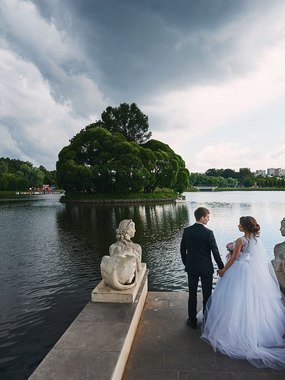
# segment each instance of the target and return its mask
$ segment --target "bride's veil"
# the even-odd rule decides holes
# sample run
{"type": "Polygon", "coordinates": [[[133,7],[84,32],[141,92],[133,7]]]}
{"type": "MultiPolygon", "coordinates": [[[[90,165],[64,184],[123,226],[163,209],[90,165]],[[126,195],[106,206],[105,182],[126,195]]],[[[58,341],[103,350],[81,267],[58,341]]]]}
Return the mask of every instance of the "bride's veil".
{"type": "Polygon", "coordinates": [[[279,283],[277,278],[272,264],[269,258],[265,248],[261,240],[253,234],[251,234],[249,242],[249,264],[251,268],[251,273],[262,288],[265,293],[271,294],[273,288],[277,288],[277,290],[280,294],[281,299],[283,294],[281,293],[279,283]]]}

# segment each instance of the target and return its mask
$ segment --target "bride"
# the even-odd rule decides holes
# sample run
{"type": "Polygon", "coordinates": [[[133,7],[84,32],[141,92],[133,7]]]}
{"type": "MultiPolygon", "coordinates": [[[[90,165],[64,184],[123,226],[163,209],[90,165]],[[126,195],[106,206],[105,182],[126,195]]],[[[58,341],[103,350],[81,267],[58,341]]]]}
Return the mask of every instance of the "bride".
{"type": "Polygon", "coordinates": [[[234,248],[224,268],[217,272],[222,277],[218,280],[215,290],[207,303],[202,324],[202,334],[201,338],[211,344],[214,350],[233,358],[245,359],[257,367],[268,367],[279,369],[285,367],[285,303],[273,268],[267,257],[265,249],[259,238],[260,227],[254,218],[249,216],[242,216],[238,228],[245,234],[233,243],[228,244],[228,248],[234,248]]]}

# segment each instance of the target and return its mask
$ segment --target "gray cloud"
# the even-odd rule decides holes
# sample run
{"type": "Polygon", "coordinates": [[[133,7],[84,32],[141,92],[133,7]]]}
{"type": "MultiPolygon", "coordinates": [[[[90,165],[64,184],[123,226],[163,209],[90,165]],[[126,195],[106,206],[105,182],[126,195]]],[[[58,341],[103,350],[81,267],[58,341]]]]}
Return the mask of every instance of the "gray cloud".
{"type": "MultiPolygon", "coordinates": [[[[235,54],[237,47],[236,33],[243,34],[240,29],[226,35],[218,35],[226,27],[236,22],[257,9],[261,11],[269,3],[265,0],[198,0],[194,1],[184,0],[149,0],[145,1],[133,0],[56,0],[42,1],[32,0],[42,17],[60,33],[61,40],[55,40],[53,44],[48,42],[49,37],[37,29],[35,38],[17,32],[17,27],[4,24],[6,38],[12,47],[23,57],[36,65],[45,79],[49,82],[55,98],[61,102],[69,100],[78,114],[85,115],[98,110],[109,102],[134,101],[138,102],[151,93],[194,84],[226,80],[230,77],[253,69],[251,60],[247,54],[235,54]],[[81,87],[79,78],[83,75],[94,83],[94,90],[98,96],[93,103],[81,87]]],[[[270,2],[271,7],[281,0],[274,0],[270,2]]]]}
{"type": "MultiPolygon", "coordinates": [[[[250,29],[256,21],[260,22],[258,33],[263,27],[261,18],[283,1],[279,0],[179,0],[53,0],[46,1],[30,0],[0,0],[0,86],[3,97],[0,104],[0,128],[8,143],[0,143],[0,155],[11,151],[17,156],[51,167],[56,160],[58,152],[76,132],[89,122],[96,120],[107,105],[117,105],[122,102],[135,102],[143,109],[155,109],[154,99],[159,100],[163,94],[205,84],[210,85],[224,82],[252,72],[256,69],[259,55],[263,55],[263,44],[265,49],[274,43],[274,32],[271,36],[265,28],[271,28],[271,24],[264,25],[264,32],[257,35],[250,29]],[[42,132],[41,127],[45,132],[45,139],[42,132]]],[[[154,122],[150,129],[161,132],[164,128],[174,128],[171,123],[166,127],[163,118],[168,105],[164,104],[149,117],[154,122]]],[[[185,122],[180,128],[186,128],[188,118],[185,122]]]]}
{"type": "MultiPolygon", "coordinates": [[[[170,0],[158,1],[109,0],[89,1],[52,0],[48,2],[35,2],[42,15],[50,21],[54,19],[58,28],[62,28],[80,42],[81,49],[86,58],[85,67],[81,67],[84,72],[87,68],[89,75],[96,80],[105,93],[112,93],[114,100],[118,101],[124,97],[131,100],[140,99],[144,94],[178,85],[194,84],[202,81],[227,79],[235,70],[245,70],[248,63],[247,57],[239,57],[239,62],[234,61],[226,63],[232,67],[225,71],[224,62],[224,56],[230,55],[235,46],[234,35],[221,40],[213,38],[218,31],[241,17],[254,2],[229,0],[175,1],[170,0]]],[[[262,8],[263,0],[257,3],[262,8]]]]}
{"type": "MultiPolygon", "coordinates": [[[[87,66],[88,59],[84,54],[84,49],[81,49],[79,40],[76,40],[76,34],[69,34],[69,30],[63,30],[61,24],[57,25],[53,20],[44,21],[36,14],[31,6],[31,2],[26,2],[20,3],[20,7],[17,9],[17,1],[13,0],[5,3],[6,7],[2,5],[2,26],[1,35],[5,37],[5,42],[12,51],[17,53],[22,59],[35,65],[43,77],[49,84],[53,97],[60,103],[70,103],[76,114],[83,116],[99,113],[105,105],[107,100],[101,92],[96,83],[96,76],[92,78],[87,66]],[[91,95],[94,99],[89,99],[91,95]]],[[[92,69],[96,74],[96,62],[93,61],[92,69]]]]}

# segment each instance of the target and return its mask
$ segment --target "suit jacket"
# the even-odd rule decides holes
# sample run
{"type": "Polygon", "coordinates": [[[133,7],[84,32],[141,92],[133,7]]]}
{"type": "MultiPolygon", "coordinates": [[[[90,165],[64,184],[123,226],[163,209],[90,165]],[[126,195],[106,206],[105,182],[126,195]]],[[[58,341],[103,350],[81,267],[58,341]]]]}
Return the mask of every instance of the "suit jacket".
{"type": "Polygon", "coordinates": [[[219,269],[223,269],[224,265],[221,259],[219,251],[214,236],[213,231],[209,229],[200,223],[196,223],[184,229],[180,247],[180,250],[182,261],[185,266],[185,271],[191,274],[202,275],[209,275],[213,274],[214,270],[211,256],[211,252],[212,252],[219,269]]]}

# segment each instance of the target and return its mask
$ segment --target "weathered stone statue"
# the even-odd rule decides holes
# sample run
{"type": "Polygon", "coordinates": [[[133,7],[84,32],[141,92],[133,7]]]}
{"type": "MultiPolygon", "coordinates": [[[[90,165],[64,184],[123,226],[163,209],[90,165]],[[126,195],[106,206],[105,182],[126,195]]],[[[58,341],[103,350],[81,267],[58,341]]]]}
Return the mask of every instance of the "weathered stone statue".
{"type": "Polygon", "coordinates": [[[121,220],[116,231],[117,242],[111,245],[109,249],[109,255],[103,256],[100,267],[101,269],[101,274],[105,284],[114,289],[119,290],[124,290],[129,289],[135,286],[137,282],[137,276],[142,267],[141,261],[142,251],[141,246],[132,242],[131,239],[135,234],[135,224],[131,219],[121,220]]]}
{"type": "MultiPolygon", "coordinates": [[[[274,250],[274,254],[275,258],[272,262],[274,268],[279,282],[280,283],[280,287],[284,294],[285,294],[285,241],[283,242],[275,245],[274,250]]],[[[284,217],[281,221],[281,225],[280,230],[282,236],[285,236],[285,219],[284,217]]]]}

